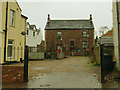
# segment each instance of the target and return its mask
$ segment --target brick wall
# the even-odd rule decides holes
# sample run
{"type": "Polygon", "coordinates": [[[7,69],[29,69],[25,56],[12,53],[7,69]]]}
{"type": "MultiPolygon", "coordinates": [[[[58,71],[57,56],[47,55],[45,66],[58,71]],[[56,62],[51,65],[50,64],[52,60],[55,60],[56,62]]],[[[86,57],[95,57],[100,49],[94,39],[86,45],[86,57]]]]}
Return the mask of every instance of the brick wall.
{"type": "Polygon", "coordinates": [[[64,49],[65,46],[66,50],[65,51],[67,52],[65,52],[68,56],[70,53],[70,41],[74,41],[74,47],[80,49],[81,52],[80,55],[85,55],[85,53],[86,49],[83,49],[82,46],[82,41],[87,41],[87,45],[88,47],[87,49],[91,55],[93,53],[92,49],[93,45],[94,35],[94,30],[85,30],[83,31],[87,31],[89,35],[89,38],[83,38],[82,35],[82,31],[84,30],[46,30],[45,33],[46,47],[46,51],[51,51],[51,49],[54,49],[56,52],[56,48],[57,44],[62,44],[64,49]],[[57,38],[57,31],[62,31],[62,43],[59,38],[58,40],[57,38]]]}
{"type": "Polygon", "coordinates": [[[2,66],[2,82],[17,82],[15,81],[19,82],[17,81],[23,82],[24,78],[23,80],[24,68],[24,66],[2,66]]]}

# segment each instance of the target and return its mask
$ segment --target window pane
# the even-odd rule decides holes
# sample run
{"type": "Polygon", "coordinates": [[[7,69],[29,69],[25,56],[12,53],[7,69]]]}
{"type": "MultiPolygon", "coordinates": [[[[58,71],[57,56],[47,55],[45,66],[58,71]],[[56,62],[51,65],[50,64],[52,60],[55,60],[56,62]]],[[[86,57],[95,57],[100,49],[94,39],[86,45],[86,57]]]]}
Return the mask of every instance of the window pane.
{"type": "Polygon", "coordinates": [[[83,44],[87,44],[87,42],[85,41],[83,41],[83,44]]]}
{"type": "Polygon", "coordinates": [[[35,36],[35,32],[33,32],[33,36],[35,36]]]}
{"type": "Polygon", "coordinates": [[[9,45],[8,48],[8,52],[7,55],[8,53],[8,57],[12,57],[12,46],[9,45]]]}
{"type": "Polygon", "coordinates": [[[12,12],[10,10],[10,25],[12,25],[12,12]]]}
{"type": "Polygon", "coordinates": [[[12,17],[12,25],[14,25],[14,17],[12,17]]]}
{"type": "Polygon", "coordinates": [[[10,25],[14,25],[14,11],[10,10],[10,25]]]}
{"type": "Polygon", "coordinates": [[[83,41],[82,43],[82,47],[85,48],[87,48],[87,41],[83,41]]]}
{"type": "Polygon", "coordinates": [[[56,32],[60,35],[61,35],[61,32],[56,32]]]}
{"type": "Polygon", "coordinates": [[[86,31],[83,31],[83,34],[86,34],[86,31]]]}
{"type": "Polygon", "coordinates": [[[74,48],[74,41],[70,41],[70,46],[73,46],[74,48]]]}
{"type": "Polygon", "coordinates": [[[87,48],[87,45],[84,45],[81,47],[86,48],[87,48]]]}
{"type": "Polygon", "coordinates": [[[8,40],[8,47],[7,52],[8,50],[7,55],[8,57],[12,57],[12,53],[13,45],[13,40],[8,40]]]}
{"type": "Polygon", "coordinates": [[[85,31],[82,32],[83,37],[87,37],[87,32],[85,31]]]}
{"type": "Polygon", "coordinates": [[[57,38],[60,38],[61,40],[62,36],[61,34],[62,34],[61,30],[60,32],[59,30],[57,33],[57,38]]]}
{"type": "Polygon", "coordinates": [[[8,40],[8,44],[13,44],[13,41],[12,40],[8,40]]]}

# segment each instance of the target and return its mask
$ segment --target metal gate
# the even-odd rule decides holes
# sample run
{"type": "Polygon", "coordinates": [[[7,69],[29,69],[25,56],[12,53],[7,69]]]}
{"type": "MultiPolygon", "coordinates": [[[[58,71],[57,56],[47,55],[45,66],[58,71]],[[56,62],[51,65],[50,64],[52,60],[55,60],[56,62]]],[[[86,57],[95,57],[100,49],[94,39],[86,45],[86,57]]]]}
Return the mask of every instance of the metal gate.
{"type": "Polygon", "coordinates": [[[114,69],[113,56],[112,52],[113,48],[109,46],[101,45],[101,81],[102,83],[105,82],[105,77],[114,69]]]}

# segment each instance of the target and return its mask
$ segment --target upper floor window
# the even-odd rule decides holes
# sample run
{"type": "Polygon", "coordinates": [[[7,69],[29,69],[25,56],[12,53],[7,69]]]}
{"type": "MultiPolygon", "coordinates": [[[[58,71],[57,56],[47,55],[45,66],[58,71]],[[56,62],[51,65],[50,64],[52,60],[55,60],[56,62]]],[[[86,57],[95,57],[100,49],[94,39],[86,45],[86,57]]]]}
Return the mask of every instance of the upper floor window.
{"type": "Polygon", "coordinates": [[[57,33],[57,38],[63,39],[62,38],[62,33],[63,32],[59,31],[57,33]]]}
{"type": "Polygon", "coordinates": [[[13,14],[16,13],[12,10],[10,10],[10,25],[13,26],[14,26],[14,19],[15,15],[13,14]]]}
{"type": "Polygon", "coordinates": [[[33,32],[33,36],[35,36],[35,32],[33,32]]]}
{"type": "Polygon", "coordinates": [[[87,41],[83,41],[82,43],[82,47],[85,48],[87,48],[87,41]]]}
{"type": "Polygon", "coordinates": [[[70,48],[74,48],[74,41],[70,41],[70,48]]]}
{"type": "Polygon", "coordinates": [[[83,31],[82,33],[82,37],[85,37],[86,39],[87,35],[87,31],[83,31]]]}

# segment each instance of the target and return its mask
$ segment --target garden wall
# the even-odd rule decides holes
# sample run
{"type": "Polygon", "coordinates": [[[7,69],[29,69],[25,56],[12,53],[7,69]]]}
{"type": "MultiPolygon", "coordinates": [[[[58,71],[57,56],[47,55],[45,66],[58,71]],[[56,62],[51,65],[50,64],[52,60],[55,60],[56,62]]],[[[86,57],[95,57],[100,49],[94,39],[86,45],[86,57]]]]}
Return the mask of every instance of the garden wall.
{"type": "Polygon", "coordinates": [[[2,82],[19,82],[17,81],[23,82],[24,81],[23,76],[24,78],[24,66],[2,66],[2,82]]]}

